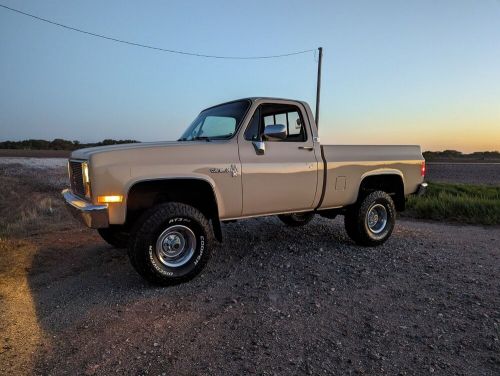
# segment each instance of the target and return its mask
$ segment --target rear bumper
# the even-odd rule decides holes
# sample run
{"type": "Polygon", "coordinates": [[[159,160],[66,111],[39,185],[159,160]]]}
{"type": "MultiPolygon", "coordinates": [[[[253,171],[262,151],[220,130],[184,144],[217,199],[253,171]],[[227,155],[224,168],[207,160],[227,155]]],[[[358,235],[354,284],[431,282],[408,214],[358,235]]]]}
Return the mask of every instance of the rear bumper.
{"type": "Polygon", "coordinates": [[[71,213],[88,227],[93,228],[104,228],[109,227],[108,209],[107,205],[94,205],[90,202],[86,201],[72,193],[70,189],[64,189],[61,193],[71,213]]]}
{"type": "Polygon", "coordinates": [[[424,195],[427,189],[428,185],[429,184],[424,182],[419,185],[417,191],[416,190],[415,195],[420,196],[424,195]]]}

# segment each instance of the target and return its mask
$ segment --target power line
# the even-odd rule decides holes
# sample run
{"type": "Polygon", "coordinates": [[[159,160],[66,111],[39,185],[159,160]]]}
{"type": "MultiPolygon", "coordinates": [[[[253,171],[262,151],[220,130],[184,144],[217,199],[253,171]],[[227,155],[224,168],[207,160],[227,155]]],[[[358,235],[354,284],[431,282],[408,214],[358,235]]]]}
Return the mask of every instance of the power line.
{"type": "Polygon", "coordinates": [[[87,31],[53,21],[28,13],[0,4],[0,7],[25,16],[63,28],[81,33],[100,38],[124,44],[160,51],[175,54],[187,55],[192,56],[205,58],[224,59],[242,60],[261,59],[266,59],[279,58],[308,53],[309,52],[315,51],[315,49],[311,49],[275,55],[259,56],[228,56],[210,55],[185,51],[162,48],[138,43],[128,41],[107,36],[87,31]]]}

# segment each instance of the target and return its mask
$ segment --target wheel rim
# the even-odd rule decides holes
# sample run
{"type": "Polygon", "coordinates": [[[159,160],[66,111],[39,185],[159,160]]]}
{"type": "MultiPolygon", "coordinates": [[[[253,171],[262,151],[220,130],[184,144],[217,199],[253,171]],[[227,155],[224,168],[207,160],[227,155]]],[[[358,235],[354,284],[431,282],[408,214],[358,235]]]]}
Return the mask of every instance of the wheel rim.
{"type": "Polygon", "coordinates": [[[366,224],[368,228],[372,233],[377,234],[381,233],[386,228],[388,216],[386,208],[380,204],[374,204],[368,211],[366,217],[366,224]]]}
{"type": "Polygon", "coordinates": [[[157,257],[162,264],[168,267],[177,268],[187,263],[192,257],[196,248],[196,237],[193,231],[188,227],[181,225],[177,225],[170,227],[161,233],[157,240],[155,251],[157,257]]]}

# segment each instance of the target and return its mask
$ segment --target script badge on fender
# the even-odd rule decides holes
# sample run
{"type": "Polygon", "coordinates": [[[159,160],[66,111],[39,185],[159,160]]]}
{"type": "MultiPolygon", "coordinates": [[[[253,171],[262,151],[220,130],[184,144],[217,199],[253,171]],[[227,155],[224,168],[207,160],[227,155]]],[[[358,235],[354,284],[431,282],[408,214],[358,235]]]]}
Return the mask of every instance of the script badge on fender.
{"type": "Polygon", "coordinates": [[[231,164],[230,167],[222,168],[211,168],[209,169],[210,173],[230,173],[232,177],[237,177],[239,172],[237,167],[235,164],[231,164]]]}

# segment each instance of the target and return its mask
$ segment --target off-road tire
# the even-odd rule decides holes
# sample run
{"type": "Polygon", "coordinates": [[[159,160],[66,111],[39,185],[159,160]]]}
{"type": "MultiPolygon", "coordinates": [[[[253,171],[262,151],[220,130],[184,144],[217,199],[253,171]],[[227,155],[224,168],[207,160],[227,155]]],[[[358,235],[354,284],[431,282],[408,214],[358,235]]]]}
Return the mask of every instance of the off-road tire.
{"type": "Polygon", "coordinates": [[[213,235],[213,231],[207,218],[198,210],[193,207],[182,203],[173,202],[158,205],[145,213],[138,221],[134,227],[129,245],[128,253],[131,263],[137,272],[146,280],[156,285],[172,285],[188,281],[198,274],[209,259],[213,235]],[[193,254],[185,263],[177,267],[167,266],[160,257],[157,246],[160,236],[170,229],[180,227],[187,227],[194,234],[195,244],[193,254]]]}
{"type": "Polygon", "coordinates": [[[111,226],[107,228],[102,228],[97,230],[102,239],[114,247],[119,248],[127,248],[129,240],[129,233],[121,226],[111,226]]]}
{"type": "Polygon", "coordinates": [[[282,222],[288,226],[295,227],[303,226],[308,224],[314,217],[316,213],[310,212],[306,212],[304,213],[298,213],[286,214],[278,215],[278,217],[282,222]]]}
{"type": "Polygon", "coordinates": [[[358,244],[364,246],[377,246],[383,244],[391,235],[395,225],[396,215],[396,209],[393,200],[386,192],[380,191],[374,191],[366,196],[353,206],[349,208],[345,214],[344,222],[346,231],[349,237],[358,244]],[[379,233],[375,233],[371,230],[367,219],[370,211],[376,206],[380,207],[380,204],[386,210],[387,217],[386,223],[383,228],[379,233]]]}

